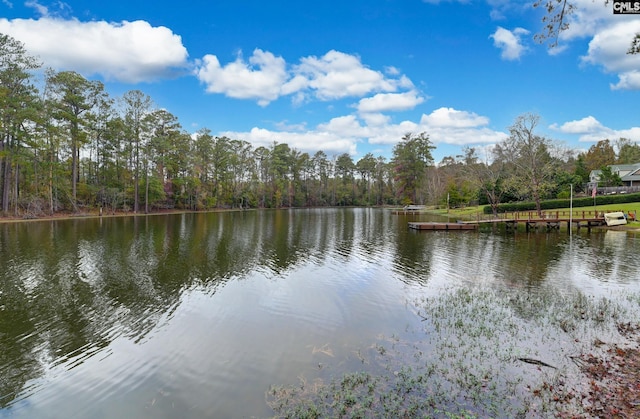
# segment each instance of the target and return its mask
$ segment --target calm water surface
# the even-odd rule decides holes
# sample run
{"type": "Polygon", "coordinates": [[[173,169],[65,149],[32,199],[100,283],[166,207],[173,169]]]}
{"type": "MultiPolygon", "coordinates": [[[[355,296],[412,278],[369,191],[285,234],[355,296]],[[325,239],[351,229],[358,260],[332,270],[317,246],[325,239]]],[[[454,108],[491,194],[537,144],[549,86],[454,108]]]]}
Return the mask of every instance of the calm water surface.
{"type": "Polygon", "coordinates": [[[301,377],[325,379],[362,368],[362,360],[353,354],[367,351],[385,335],[411,339],[411,332],[423,321],[414,303],[417,298],[433,298],[457,288],[471,287],[529,293],[551,289],[554,293],[612,297],[640,291],[640,236],[623,232],[562,232],[510,233],[489,230],[477,232],[417,232],[406,229],[408,218],[377,209],[314,209],[30,222],[0,225],[0,417],[187,418],[272,416],[264,397],[271,384],[294,385],[301,377]]]}

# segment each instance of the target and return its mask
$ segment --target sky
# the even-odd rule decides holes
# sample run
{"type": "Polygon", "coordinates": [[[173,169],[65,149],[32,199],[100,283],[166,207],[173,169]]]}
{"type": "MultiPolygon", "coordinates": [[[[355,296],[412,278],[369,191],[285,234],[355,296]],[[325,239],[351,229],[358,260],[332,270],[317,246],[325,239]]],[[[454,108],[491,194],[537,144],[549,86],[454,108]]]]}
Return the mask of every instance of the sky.
{"type": "Polygon", "coordinates": [[[542,31],[542,10],[532,8],[532,2],[499,0],[326,0],[322,2],[291,0],[190,0],[30,1],[0,0],[0,32],[19,40],[47,68],[76,71],[88,79],[103,81],[106,90],[114,99],[131,90],[140,90],[151,97],[156,108],[170,111],[190,134],[206,127],[213,135],[248,141],[256,147],[284,143],[310,155],[321,149],[330,157],[349,152],[355,162],[367,153],[390,158],[394,147],[407,133],[428,135],[434,146],[434,161],[463,154],[464,147],[486,150],[509,135],[509,128],[518,116],[535,113],[541,119],[536,132],[577,151],[585,151],[599,140],[625,138],[640,142],[640,55],[625,54],[635,33],[640,32],[640,15],[613,15],[612,2],[601,0],[576,0],[577,9],[554,49],[534,41],[534,35],[542,31]]]}

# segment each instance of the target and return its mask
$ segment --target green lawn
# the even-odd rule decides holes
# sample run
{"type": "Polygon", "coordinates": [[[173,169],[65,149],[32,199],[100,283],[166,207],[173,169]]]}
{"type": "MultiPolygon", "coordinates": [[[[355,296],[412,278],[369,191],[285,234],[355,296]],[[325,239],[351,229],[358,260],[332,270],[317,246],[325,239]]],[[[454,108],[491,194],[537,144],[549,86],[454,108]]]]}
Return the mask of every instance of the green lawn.
{"type": "MultiPolygon", "coordinates": [[[[448,209],[427,209],[426,212],[452,217],[457,217],[461,219],[473,219],[480,215],[481,217],[486,216],[483,212],[484,206],[474,206],[476,207],[459,208],[447,210],[448,209]]],[[[614,204],[582,207],[573,207],[574,214],[577,214],[581,211],[622,211],[626,213],[635,211],[639,219],[640,217],[640,202],[635,202],[631,203],[614,204]]],[[[568,212],[571,208],[559,208],[551,210],[544,210],[547,212],[563,211],[568,212]]],[[[632,223],[640,225],[640,222],[637,221],[632,223]]]]}

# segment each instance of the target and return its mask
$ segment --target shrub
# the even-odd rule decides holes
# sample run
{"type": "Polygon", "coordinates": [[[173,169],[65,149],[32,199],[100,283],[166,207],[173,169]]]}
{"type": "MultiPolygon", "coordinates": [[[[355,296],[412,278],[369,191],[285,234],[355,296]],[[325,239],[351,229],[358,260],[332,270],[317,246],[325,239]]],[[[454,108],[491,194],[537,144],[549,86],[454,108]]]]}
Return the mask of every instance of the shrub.
{"type": "MultiPolygon", "coordinates": [[[[595,201],[596,205],[619,204],[633,202],[640,202],[640,192],[633,194],[609,195],[596,196],[595,201]]],[[[534,211],[536,208],[535,202],[516,202],[512,203],[504,203],[498,205],[498,213],[513,212],[534,211]]],[[[541,210],[547,210],[561,208],[566,208],[570,207],[571,203],[569,199],[557,199],[553,200],[548,200],[541,202],[541,210]]],[[[592,206],[595,200],[589,196],[584,198],[578,198],[573,200],[573,208],[592,206]]],[[[485,206],[482,211],[486,214],[492,214],[491,206],[485,206]]]]}

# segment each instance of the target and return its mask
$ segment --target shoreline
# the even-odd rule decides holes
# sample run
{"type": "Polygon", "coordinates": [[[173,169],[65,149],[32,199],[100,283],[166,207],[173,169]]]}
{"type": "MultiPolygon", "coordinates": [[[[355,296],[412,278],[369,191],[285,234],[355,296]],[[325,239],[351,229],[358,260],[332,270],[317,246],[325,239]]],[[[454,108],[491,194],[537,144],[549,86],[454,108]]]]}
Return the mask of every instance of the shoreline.
{"type": "MultiPolygon", "coordinates": [[[[140,212],[136,213],[119,211],[114,213],[103,211],[102,215],[97,210],[76,213],[64,212],[38,217],[12,216],[0,217],[0,225],[7,224],[46,221],[60,221],[84,219],[133,217],[167,215],[207,213],[240,212],[245,211],[260,210],[263,208],[250,208],[246,209],[234,208],[219,209],[197,210],[178,209],[156,210],[148,213],[140,212]]],[[[591,227],[595,230],[612,231],[640,232],[640,222],[636,221],[629,224],[609,227],[605,225],[591,227]]],[[[418,212],[426,214],[443,215],[438,211],[427,210],[418,212]]],[[[287,207],[278,209],[290,210],[294,208],[287,207]]]]}
{"type": "Polygon", "coordinates": [[[148,213],[140,212],[136,213],[132,212],[105,212],[101,215],[97,211],[74,213],[57,213],[52,215],[37,217],[24,217],[14,216],[0,217],[0,224],[6,224],[32,222],[45,221],[71,220],[84,219],[107,218],[139,217],[144,216],[171,215],[179,214],[196,213],[234,212],[239,211],[247,211],[247,209],[240,209],[234,208],[232,209],[191,210],[165,210],[153,211],[148,213]]]}

